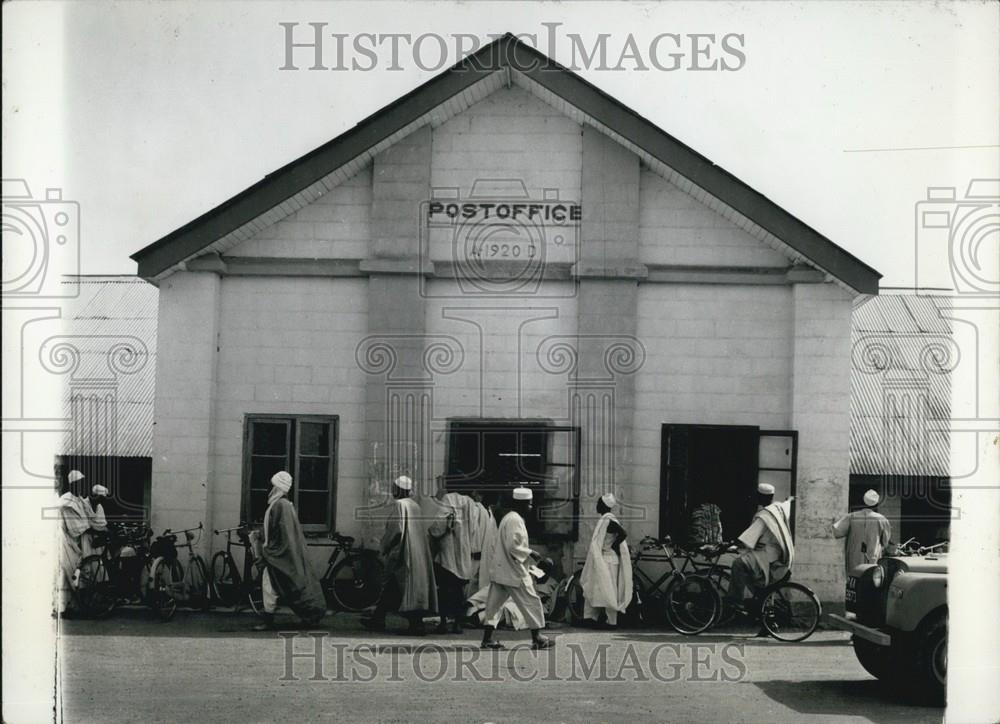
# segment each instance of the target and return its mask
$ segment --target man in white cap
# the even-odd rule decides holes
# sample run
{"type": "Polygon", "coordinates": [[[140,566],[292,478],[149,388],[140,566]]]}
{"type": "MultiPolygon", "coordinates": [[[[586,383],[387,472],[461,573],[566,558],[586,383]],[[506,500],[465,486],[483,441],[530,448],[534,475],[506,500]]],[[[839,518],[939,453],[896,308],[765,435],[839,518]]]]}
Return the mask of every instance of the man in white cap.
{"type": "Polygon", "coordinates": [[[832,530],[835,538],[845,538],[845,565],[848,576],[857,565],[877,562],[891,539],[891,525],[886,517],[876,511],[881,498],[875,490],[869,489],[863,496],[864,507],[848,514],[833,523],[832,530]]]}
{"type": "Polygon", "coordinates": [[[59,615],[66,616],[72,599],[73,583],[76,571],[82,558],[83,537],[91,526],[91,516],[89,507],[77,493],[84,485],[85,476],[79,470],[71,470],[58,503],[60,515],[59,538],[59,572],[57,584],[56,610],[59,615]]]}
{"type": "Polygon", "coordinates": [[[541,635],[540,631],[545,625],[543,604],[534,587],[533,579],[529,569],[529,559],[540,560],[540,556],[530,549],[524,517],[531,512],[533,494],[529,488],[519,487],[513,489],[509,512],[501,519],[493,551],[490,572],[490,586],[486,604],[484,632],[481,647],[485,649],[502,649],[503,645],[493,639],[493,633],[502,613],[503,606],[509,600],[513,601],[523,616],[525,623],[531,630],[532,648],[545,649],[554,645],[553,641],[541,635]]]}
{"type": "Polygon", "coordinates": [[[600,517],[594,528],[580,581],[584,596],[584,618],[601,624],[601,614],[604,617],[603,627],[616,628],[618,613],[626,610],[633,596],[632,571],[626,532],[613,513],[617,501],[613,493],[606,493],[598,499],[596,509],[600,517]]]}
{"type": "Polygon", "coordinates": [[[761,482],[757,488],[758,509],[750,525],[739,537],[736,542],[745,551],[733,561],[731,568],[731,578],[727,599],[738,610],[742,610],[747,589],[758,591],[772,582],[780,579],[790,572],[794,558],[794,549],[790,529],[790,515],[791,497],[781,503],[774,503],[774,486],[761,482]]]}
{"type": "Polygon", "coordinates": [[[268,506],[264,515],[261,554],[257,564],[262,570],[264,621],[254,627],[254,631],[272,629],[279,598],[294,611],[307,626],[316,625],[326,613],[325,598],[318,580],[307,558],[305,539],[294,507],[287,497],[294,481],[287,471],[280,471],[271,478],[272,488],[268,496],[268,506]]]}
{"type": "Polygon", "coordinates": [[[108,529],[103,502],[108,496],[108,490],[104,485],[96,484],[91,489],[91,495],[83,499],[85,507],[90,515],[90,529],[82,537],[82,553],[84,557],[100,552],[103,547],[102,540],[108,529]]]}
{"type": "Polygon", "coordinates": [[[386,525],[381,544],[381,551],[385,565],[385,577],[383,593],[371,617],[362,619],[361,624],[371,630],[384,631],[386,615],[391,610],[396,610],[408,620],[410,635],[424,635],[423,616],[437,611],[438,603],[432,556],[420,506],[412,497],[413,481],[407,476],[398,476],[393,484],[393,503],[386,520],[386,525]]]}

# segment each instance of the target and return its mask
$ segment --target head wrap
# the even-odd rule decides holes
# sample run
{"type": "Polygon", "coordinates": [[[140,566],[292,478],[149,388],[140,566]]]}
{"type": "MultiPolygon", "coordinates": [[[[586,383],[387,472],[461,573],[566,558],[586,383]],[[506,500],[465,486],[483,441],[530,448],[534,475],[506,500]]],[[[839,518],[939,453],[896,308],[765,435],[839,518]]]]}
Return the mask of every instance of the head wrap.
{"type": "Polygon", "coordinates": [[[531,501],[533,497],[531,489],[524,487],[518,487],[513,489],[513,500],[531,501]]]}
{"type": "Polygon", "coordinates": [[[612,493],[607,493],[602,495],[600,499],[609,509],[614,508],[617,503],[616,496],[612,493]]]}
{"type": "Polygon", "coordinates": [[[92,495],[108,496],[109,492],[107,488],[103,485],[95,484],[91,490],[92,495]]]}
{"type": "Polygon", "coordinates": [[[757,492],[762,495],[774,495],[775,489],[773,485],[765,483],[759,483],[757,487],[757,492]]]}
{"type": "Polygon", "coordinates": [[[68,483],[74,483],[84,479],[86,477],[80,471],[76,470],[71,470],[68,475],[68,483]]]}
{"type": "Polygon", "coordinates": [[[395,486],[403,490],[408,491],[412,490],[413,484],[412,479],[407,476],[403,475],[396,478],[394,482],[395,486]]]}
{"type": "Polygon", "coordinates": [[[869,507],[873,507],[879,503],[880,497],[878,493],[874,489],[870,489],[863,495],[863,501],[865,505],[869,507]]]}
{"type": "Polygon", "coordinates": [[[280,471],[271,477],[271,484],[276,488],[280,490],[284,493],[287,493],[291,488],[293,480],[292,476],[287,471],[280,471]]]}

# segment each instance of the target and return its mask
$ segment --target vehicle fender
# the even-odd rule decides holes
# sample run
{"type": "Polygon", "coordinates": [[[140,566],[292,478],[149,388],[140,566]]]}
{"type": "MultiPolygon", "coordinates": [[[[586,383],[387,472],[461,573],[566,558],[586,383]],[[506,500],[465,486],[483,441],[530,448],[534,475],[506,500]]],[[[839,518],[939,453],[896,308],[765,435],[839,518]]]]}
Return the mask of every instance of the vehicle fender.
{"type": "Polygon", "coordinates": [[[947,605],[947,577],[939,574],[928,574],[908,572],[902,572],[889,583],[886,612],[886,626],[909,633],[915,630],[928,614],[947,605]]]}

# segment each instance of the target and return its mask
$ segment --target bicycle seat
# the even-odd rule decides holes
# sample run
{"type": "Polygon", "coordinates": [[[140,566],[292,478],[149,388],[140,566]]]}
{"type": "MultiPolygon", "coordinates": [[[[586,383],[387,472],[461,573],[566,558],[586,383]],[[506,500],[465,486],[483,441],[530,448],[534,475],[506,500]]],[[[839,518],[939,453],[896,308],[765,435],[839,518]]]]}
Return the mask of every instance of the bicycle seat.
{"type": "Polygon", "coordinates": [[[335,532],[331,535],[331,539],[337,543],[344,545],[349,547],[353,545],[355,538],[351,536],[345,536],[335,532]]]}

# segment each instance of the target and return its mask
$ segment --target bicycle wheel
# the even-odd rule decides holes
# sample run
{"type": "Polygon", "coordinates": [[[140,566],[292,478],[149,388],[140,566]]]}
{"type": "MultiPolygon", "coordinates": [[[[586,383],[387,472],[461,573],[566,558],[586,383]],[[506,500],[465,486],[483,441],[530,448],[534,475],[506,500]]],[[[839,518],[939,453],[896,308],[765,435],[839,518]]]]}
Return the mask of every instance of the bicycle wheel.
{"type": "Polygon", "coordinates": [[[795,642],[804,640],[814,632],[818,625],[821,613],[821,605],[815,594],[806,586],[791,582],[783,582],[767,589],[761,601],[760,614],[762,624],[773,637],[782,641],[795,642]]]}
{"type": "Polygon", "coordinates": [[[230,554],[225,551],[219,551],[214,554],[211,564],[211,584],[212,596],[216,603],[223,606],[234,606],[237,602],[241,580],[235,562],[230,554]]]}
{"type": "Polygon", "coordinates": [[[175,614],[177,607],[177,598],[183,590],[184,573],[180,564],[177,560],[169,560],[160,558],[153,562],[150,580],[149,604],[157,614],[162,621],[169,621],[175,614]]]}
{"type": "Polygon", "coordinates": [[[116,605],[116,593],[108,570],[101,555],[90,555],[83,559],[79,567],[78,587],[76,591],[77,602],[81,612],[86,616],[96,618],[104,617],[110,614],[116,605]]]}
{"type": "Polygon", "coordinates": [[[188,601],[191,606],[207,610],[210,604],[209,581],[204,561],[199,555],[195,555],[190,561],[186,571],[185,582],[185,587],[188,601]]]}
{"type": "Polygon", "coordinates": [[[712,626],[718,614],[721,605],[718,593],[710,580],[700,575],[690,575],[682,577],[674,577],[665,591],[667,621],[678,632],[687,635],[699,634],[712,626]]]}
{"type": "Polygon", "coordinates": [[[727,596],[731,580],[731,576],[729,570],[718,570],[708,576],[715,586],[720,598],[720,604],[718,616],[714,624],[715,626],[724,625],[732,621],[736,615],[736,611],[728,602],[727,596]]]}
{"type": "Polygon", "coordinates": [[[260,577],[257,577],[244,585],[246,588],[245,600],[254,614],[261,615],[264,613],[262,584],[260,577]]]}
{"type": "Polygon", "coordinates": [[[583,622],[584,618],[585,601],[582,587],[580,583],[581,572],[576,571],[567,585],[566,593],[567,607],[570,618],[570,623],[574,625],[579,625],[583,622]]]}
{"type": "Polygon", "coordinates": [[[324,582],[324,587],[328,594],[328,598],[333,608],[349,612],[359,612],[376,605],[381,595],[383,572],[383,564],[373,553],[359,554],[352,553],[334,566],[328,578],[324,582]]]}

